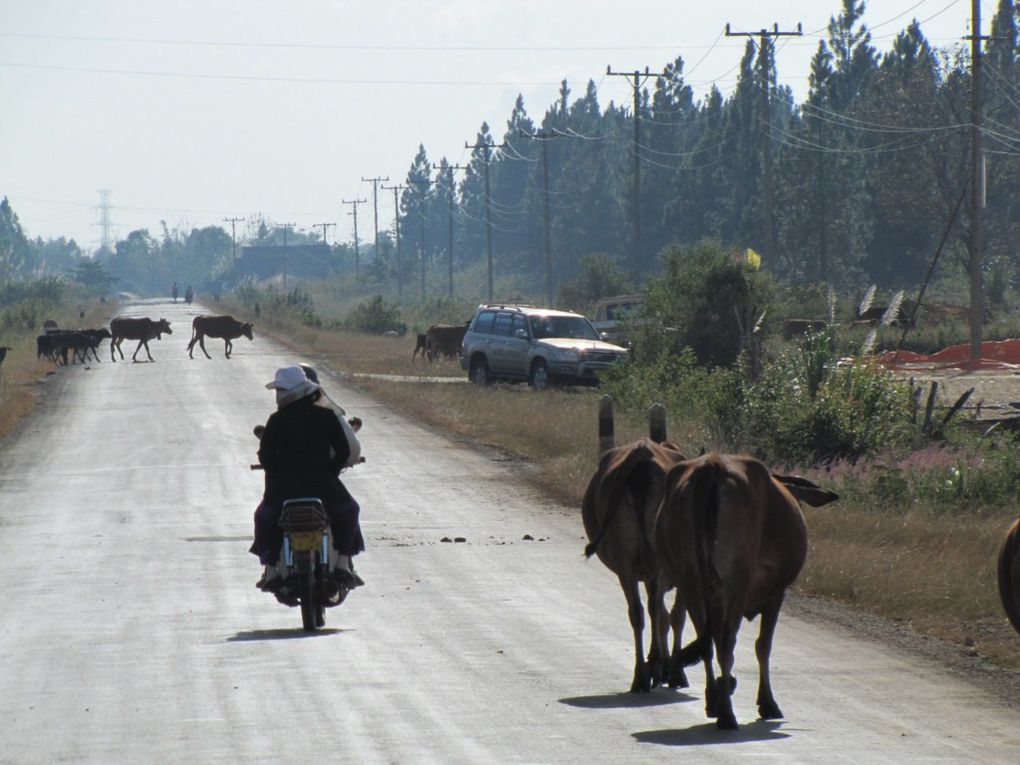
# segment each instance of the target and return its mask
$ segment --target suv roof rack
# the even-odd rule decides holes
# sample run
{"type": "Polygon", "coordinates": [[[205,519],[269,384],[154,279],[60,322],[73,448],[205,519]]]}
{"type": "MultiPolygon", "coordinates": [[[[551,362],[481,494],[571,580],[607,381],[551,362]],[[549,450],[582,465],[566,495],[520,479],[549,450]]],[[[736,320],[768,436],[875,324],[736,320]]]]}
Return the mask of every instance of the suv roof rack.
{"type": "Polygon", "coordinates": [[[479,308],[503,309],[508,308],[533,308],[533,305],[525,303],[506,302],[504,303],[480,303],[479,308]]]}

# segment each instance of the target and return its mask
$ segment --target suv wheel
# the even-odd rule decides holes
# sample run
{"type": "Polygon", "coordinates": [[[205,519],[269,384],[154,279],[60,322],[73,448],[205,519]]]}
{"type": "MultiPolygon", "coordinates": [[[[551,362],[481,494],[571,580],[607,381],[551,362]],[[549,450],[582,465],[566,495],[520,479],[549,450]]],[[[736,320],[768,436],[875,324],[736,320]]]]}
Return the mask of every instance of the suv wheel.
{"type": "Polygon", "coordinates": [[[547,389],[550,383],[550,378],[547,363],[543,360],[539,359],[534,362],[531,369],[530,379],[530,383],[533,389],[537,391],[541,391],[547,389]]]}
{"type": "Polygon", "coordinates": [[[482,386],[488,385],[490,381],[489,371],[487,363],[484,357],[477,357],[471,360],[469,374],[469,378],[471,382],[477,385],[482,386]]]}

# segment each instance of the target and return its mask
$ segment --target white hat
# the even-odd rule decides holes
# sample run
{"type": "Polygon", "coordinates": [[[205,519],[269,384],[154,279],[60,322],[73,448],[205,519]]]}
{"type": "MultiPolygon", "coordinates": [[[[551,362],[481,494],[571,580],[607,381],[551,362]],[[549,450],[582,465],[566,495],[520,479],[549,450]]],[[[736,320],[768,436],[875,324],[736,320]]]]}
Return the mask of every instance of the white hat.
{"type": "MultiPolygon", "coordinates": [[[[265,389],[275,389],[283,391],[290,391],[302,386],[307,386],[310,382],[304,371],[301,367],[295,365],[277,369],[273,381],[266,383],[265,389]]],[[[314,390],[315,384],[311,383],[314,387],[309,391],[314,390]]]]}

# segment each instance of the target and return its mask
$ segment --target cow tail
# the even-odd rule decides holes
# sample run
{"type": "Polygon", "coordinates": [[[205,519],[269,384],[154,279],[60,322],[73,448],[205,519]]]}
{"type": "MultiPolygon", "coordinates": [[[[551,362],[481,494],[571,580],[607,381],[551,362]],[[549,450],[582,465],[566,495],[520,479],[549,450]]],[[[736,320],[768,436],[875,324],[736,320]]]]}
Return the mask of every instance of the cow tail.
{"type": "Polygon", "coordinates": [[[719,485],[721,478],[721,466],[714,462],[709,462],[694,471],[691,481],[691,501],[693,509],[695,558],[701,591],[695,595],[702,598],[705,624],[698,632],[696,639],[681,649],[680,658],[681,666],[689,666],[705,659],[710,654],[713,629],[711,602],[711,592],[717,586],[719,577],[711,561],[711,552],[716,542],[718,531],[719,507],[719,485]]]}
{"type": "MultiPolygon", "coordinates": [[[[595,536],[585,548],[584,553],[586,558],[591,558],[597,551],[618,510],[622,488],[630,478],[636,468],[652,456],[646,445],[642,442],[635,446],[627,456],[623,463],[613,470],[614,480],[608,494],[603,490],[598,492],[597,496],[604,497],[603,501],[607,508],[604,518],[595,536]]],[[[608,473],[603,473],[600,489],[605,486],[605,478],[608,473]]]]}
{"type": "Polygon", "coordinates": [[[1005,537],[999,554],[997,568],[999,593],[1005,611],[1009,620],[1016,630],[1020,633],[1020,593],[1015,591],[1011,574],[1014,561],[1020,553],[1020,519],[1019,517],[1005,537]]]}

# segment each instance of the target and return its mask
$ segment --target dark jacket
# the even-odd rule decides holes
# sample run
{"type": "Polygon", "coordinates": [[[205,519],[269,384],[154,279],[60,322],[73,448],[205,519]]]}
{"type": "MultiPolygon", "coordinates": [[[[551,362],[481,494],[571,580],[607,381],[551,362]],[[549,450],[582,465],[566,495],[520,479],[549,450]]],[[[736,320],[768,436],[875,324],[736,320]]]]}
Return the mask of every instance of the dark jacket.
{"type": "Polygon", "coordinates": [[[291,498],[315,496],[330,504],[346,501],[349,497],[336,477],[350,455],[350,448],[335,414],[330,410],[314,405],[314,396],[308,396],[281,409],[269,416],[258,453],[259,460],[265,469],[265,500],[274,505],[291,498]]]}

